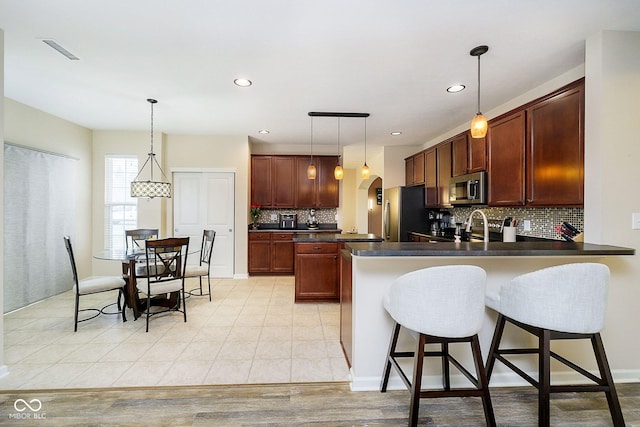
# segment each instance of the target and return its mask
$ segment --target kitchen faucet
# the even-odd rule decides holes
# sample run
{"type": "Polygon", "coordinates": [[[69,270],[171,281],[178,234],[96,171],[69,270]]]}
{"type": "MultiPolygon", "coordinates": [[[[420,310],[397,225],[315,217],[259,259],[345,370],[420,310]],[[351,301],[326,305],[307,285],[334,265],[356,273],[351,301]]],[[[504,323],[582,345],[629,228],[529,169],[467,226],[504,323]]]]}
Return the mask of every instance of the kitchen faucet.
{"type": "Polygon", "coordinates": [[[488,220],[485,214],[479,209],[475,209],[470,215],[467,221],[466,232],[469,233],[471,229],[472,219],[475,213],[479,213],[482,216],[484,228],[484,243],[489,242],[488,220]]]}

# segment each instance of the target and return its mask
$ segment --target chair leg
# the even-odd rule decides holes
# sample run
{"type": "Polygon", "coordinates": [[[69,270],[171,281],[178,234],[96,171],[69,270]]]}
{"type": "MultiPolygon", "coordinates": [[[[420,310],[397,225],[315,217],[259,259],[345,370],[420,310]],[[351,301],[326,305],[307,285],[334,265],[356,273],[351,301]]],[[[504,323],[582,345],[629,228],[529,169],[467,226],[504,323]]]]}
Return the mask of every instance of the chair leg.
{"type": "Polygon", "coordinates": [[[212,301],[211,288],[210,278],[209,274],[207,274],[208,288],[209,298],[210,302],[212,301]]]}
{"type": "Polygon", "coordinates": [[[380,388],[381,392],[386,392],[392,364],[391,363],[391,358],[395,351],[396,346],[401,326],[399,323],[395,322],[393,332],[390,340],[389,349],[387,353],[386,361],[382,380],[380,388]]]}
{"type": "Polygon", "coordinates": [[[426,336],[423,334],[419,334],[418,342],[416,352],[415,351],[413,378],[411,390],[411,398],[409,414],[409,427],[417,426],[419,415],[419,407],[421,391],[421,384],[424,359],[424,349],[426,342],[426,336]]]}
{"type": "Polygon", "coordinates": [[[126,299],[124,293],[124,289],[120,288],[119,291],[117,304],[118,306],[118,310],[121,311],[123,323],[124,322],[128,321],[127,320],[125,312],[126,304],[126,299]],[[121,305],[120,299],[121,301],[121,296],[123,300],[123,302],[121,305]]]}
{"type": "Polygon", "coordinates": [[[488,380],[483,362],[478,335],[474,335],[471,339],[471,345],[477,377],[478,387],[482,392],[482,400],[484,413],[487,426],[494,427],[496,426],[496,422],[489,391],[488,380]]]}
{"type": "Polygon", "coordinates": [[[592,345],[600,373],[600,377],[606,382],[608,389],[605,393],[613,423],[615,427],[623,427],[625,424],[621,408],[610,369],[607,359],[603,343],[599,332],[592,335],[591,340],[592,345]]]}
{"type": "Polygon", "coordinates": [[[182,309],[184,317],[184,322],[187,322],[186,302],[186,299],[184,286],[184,282],[183,281],[182,292],[182,309]]]}
{"type": "Polygon", "coordinates": [[[149,328],[150,309],[151,303],[151,296],[147,294],[146,316],[146,332],[148,332],[149,328]]]}
{"type": "Polygon", "coordinates": [[[79,295],[77,291],[75,294],[75,307],[74,326],[74,332],[77,332],[78,321],[79,303],[79,295]]]}
{"type": "Polygon", "coordinates": [[[550,340],[550,330],[546,329],[541,329],[539,335],[539,364],[538,415],[538,425],[541,426],[546,427],[550,426],[550,340]]]}
{"type": "Polygon", "coordinates": [[[442,360],[443,385],[443,389],[447,391],[451,390],[450,373],[449,348],[448,342],[441,342],[442,360]]]}
{"type": "Polygon", "coordinates": [[[493,369],[495,365],[496,357],[499,347],[502,335],[505,327],[506,319],[503,315],[499,313],[498,316],[493,338],[490,346],[487,363],[486,364],[487,380],[489,381],[491,377],[493,369]]]}

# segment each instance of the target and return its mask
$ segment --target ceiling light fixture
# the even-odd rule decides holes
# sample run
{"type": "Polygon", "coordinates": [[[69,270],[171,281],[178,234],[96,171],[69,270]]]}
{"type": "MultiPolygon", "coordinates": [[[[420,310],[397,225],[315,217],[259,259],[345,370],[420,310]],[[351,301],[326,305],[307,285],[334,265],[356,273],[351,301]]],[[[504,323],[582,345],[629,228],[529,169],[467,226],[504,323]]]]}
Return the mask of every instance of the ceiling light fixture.
{"type": "Polygon", "coordinates": [[[234,84],[240,87],[248,87],[252,85],[252,81],[248,79],[242,78],[237,78],[234,80],[234,84]]]}
{"type": "Polygon", "coordinates": [[[269,130],[263,129],[264,130],[259,130],[258,133],[261,134],[269,134],[270,132],[269,130]]]}
{"type": "Polygon", "coordinates": [[[164,197],[171,198],[171,185],[155,157],[153,150],[154,137],[153,126],[153,105],[159,101],[152,99],[146,99],[151,105],[151,116],[150,151],[147,159],[138,173],[130,185],[131,197],[146,197],[150,198],[159,197],[164,197]],[[155,163],[166,181],[154,181],[153,172],[154,163],[155,163]],[[147,164],[150,166],[150,179],[145,181],[138,179],[147,164]]]}
{"type": "Polygon", "coordinates": [[[457,84],[456,84],[447,88],[446,91],[450,93],[456,93],[461,91],[465,89],[466,87],[465,85],[457,84]]]}
{"type": "Polygon", "coordinates": [[[371,172],[369,167],[366,162],[367,154],[367,131],[366,133],[367,128],[366,126],[367,120],[365,116],[364,125],[364,163],[361,169],[361,177],[364,179],[369,179],[370,177],[371,172]]]}
{"type": "Polygon", "coordinates": [[[402,134],[402,132],[398,131],[394,131],[390,133],[393,136],[398,136],[402,134]]]}
{"type": "Polygon", "coordinates": [[[334,178],[337,180],[342,180],[344,176],[344,171],[340,163],[341,154],[340,153],[340,117],[338,117],[337,134],[337,164],[335,168],[334,169],[334,178]]]}
{"type": "Polygon", "coordinates": [[[316,167],[313,162],[313,116],[311,116],[310,119],[310,162],[307,169],[307,178],[310,179],[315,179],[316,177],[317,172],[316,167]]]}
{"type": "Polygon", "coordinates": [[[470,55],[478,57],[478,81],[477,112],[471,123],[470,131],[472,138],[484,138],[487,132],[488,126],[487,120],[481,112],[480,107],[480,57],[487,52],[489,48],[485,45],[481,45],[474,48],[470,51],[470,55]]]}

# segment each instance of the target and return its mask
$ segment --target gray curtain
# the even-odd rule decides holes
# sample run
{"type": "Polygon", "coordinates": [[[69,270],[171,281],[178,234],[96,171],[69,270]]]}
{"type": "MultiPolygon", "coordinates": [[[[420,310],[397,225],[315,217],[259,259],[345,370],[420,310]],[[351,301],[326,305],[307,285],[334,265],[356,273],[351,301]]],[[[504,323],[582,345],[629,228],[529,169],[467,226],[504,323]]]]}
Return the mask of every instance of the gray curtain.
{"type": "Polygon", "coordinates": [[[76,159],[60,155],[40,151],[4,143],[4,254],[5,258],[4,277],[4,313],[6,313],[68,290],[72,288],[72,277],[68,256],[64,247],[63,235],[73,235],[75,228],[75,201],[76,159]]]}

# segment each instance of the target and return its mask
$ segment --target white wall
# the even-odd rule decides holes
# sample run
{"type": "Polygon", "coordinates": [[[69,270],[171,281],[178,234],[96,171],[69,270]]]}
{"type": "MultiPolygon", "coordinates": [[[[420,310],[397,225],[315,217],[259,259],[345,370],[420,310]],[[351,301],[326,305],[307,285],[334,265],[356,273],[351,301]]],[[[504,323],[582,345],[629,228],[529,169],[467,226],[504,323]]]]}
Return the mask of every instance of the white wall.
{"type": "MultiPolygon", "coordinates": [[[[0,140],[4,142],[4,32],[0,28],[0,140]]],[[[0,174],[0,220],[0,242],[4,242],[4,174],[0,174]]],[[[3,307],[4,281],[4,245],[0,245],[0,307],[3,307]]],[[[0,377],[7,374],[7,368],[4,364],[4,351],[0,351],[0,377]]],[[[4,146],[0,153],[0,164],[4,165],[4,146]]],[[[4,349],[4,334],[0,334],[0,349],[4,349]]],[[[0,331],[4,330],[3,325],[3,316],[0,316],[0,331]]]]}
{"type": "MultiPolygon", "coordinates": [[[[590,242],[640,248],[640,230],[631,230],[631,212],[640,212],[640,193],[635,188],[635,183],[640,182],[640,139],[638,132],[640,112],[640,32],[607,32],[595,34],[587,40],[585,69],[586,85],[585,138],[585,239],[590,242]]],[[[640,253],[632,257],[613,257],[606,261],[612,271],[609,295],[609,307],[603,337],[611,366],[615,371],[634,370],[636,374],[635,380],[640,380],[640,343],[634,338],[638,336],[640,289],[638,278],[640,274],[640,253]]]]}

